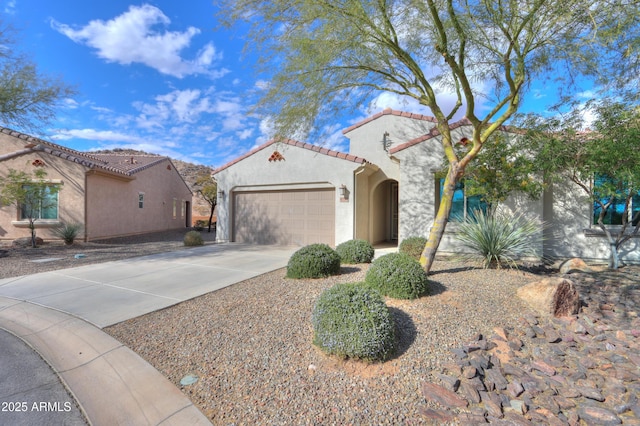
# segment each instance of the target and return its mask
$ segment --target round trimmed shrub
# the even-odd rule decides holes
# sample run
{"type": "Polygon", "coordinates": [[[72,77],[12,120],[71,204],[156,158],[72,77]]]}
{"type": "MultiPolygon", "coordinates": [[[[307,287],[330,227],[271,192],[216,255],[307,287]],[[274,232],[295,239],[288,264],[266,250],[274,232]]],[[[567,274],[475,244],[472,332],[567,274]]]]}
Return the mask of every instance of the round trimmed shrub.
{"type": "Polygon", "coordinates": [[[419,260],[424,249],[427,239],[423,237],[410,237],[405,239],[400,243],[399,248],[399,252],[407,254],[417,260],[419,260]]]}
{"type": "Polygon", "coordinates": [[[367,240],[355,239],[339,244],[336,248],[336,252],[338,253],[343,264],[349,264],[370,263],[374,256],[375,251],[372,245],[367,240]]]}
{"type": "Polygon", "coordinates": [[[340,270],[340,257],[337,252],[325,244],[311,244],[300,249],[293,254],[289,260],[287,267],[287,277],[296,279],[307,278],[320,278],[339,274],[340,270]]]}
{"type": "Polygon", "coordinates": [[[399,299],[414,299],[425,295],[428,291],[428,282],[427,275],[417,260],[404,253],[390,253],[375,260],[371,265],[365,277],[365,282],[370,286],[386,296],[399,299]]]}
{"type": "Polygon", "coordinates": [[[316,302],[312,316],[314,335],[313,343],[326,353],[343,357],[360,359],[366,361],[382,361],[388,359],[395,351],[395,326],[393,318],[380,293],[362,283],[343,283],[334,286],[324,291],[316,302]]]}
{"type": "Polygon", "coordinates": [[[185,234],[184,241],[184,245],[187,246],[200,246],[204,244],[203,238],[202,238],[201,234],[197,231],[190,231],[185,234]]]}

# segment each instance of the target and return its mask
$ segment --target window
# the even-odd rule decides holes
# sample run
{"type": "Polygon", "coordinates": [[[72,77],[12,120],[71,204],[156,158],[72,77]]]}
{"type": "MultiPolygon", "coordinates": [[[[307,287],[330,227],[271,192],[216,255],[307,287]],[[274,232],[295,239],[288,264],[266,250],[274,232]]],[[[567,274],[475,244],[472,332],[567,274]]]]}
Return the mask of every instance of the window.
{"type": "Polygon", "coordinates": [[[175,198],[173,198],[173,219],[176,219],[177,217],[177,199],[175,198]]]}
{"type": "MultiPolygon", "coordinates": [[[[627,192],[627,187],[623,181],[616,181],[609,177],[604,175],[595,175],[593,193],[604,205],[608,202],[611,194],[614,194],[614,198],[603,219],[604,225],[622,225],[623,215],[624,215],[627,192]]],[[[627,216],[628,221],[632,221],[640,211],[640,194],[636,194],[632,197],[627,216]]],[[[599,203],[594,200],[593,207],[593,225],[598,224],[598,219],[601,211],[601,207],[599,203]]],[[[632,222],[633,227],[638,223],[638,218],[632,222]]]]}
{"type": "Polygon", "coordinates": [[[144,193],[140,192],[142,193],[139,193],[139,197],[138,202],[139,207],[141,210],[144,206],[144,193]]]}
{"type": "Polygon", "coordinates": [[[34,219],[47,219],[54,220],[58,219],[58,190],[52,190],[52,186],[46,186],[42,194],[39,189],[28,186],[23,187],[28,193],[27,200],[21,205],[20,212],[20,216],[21,220],[34,219]]]}
{"type": "MultiPolygon", "coordinates": [[[[453,195],[452,206],[449,217],[449,221],[454,222],[460,222],[477,210],[483,210],[486,214],[489,204],[483,200],[480,195],[466,196],[464,186],[464,180],[456,184],[455,190],[453,195]]],[[[441,196],[444,190],[444,184],[445,178],[439,178],[436,197],[436,209],[439,207],[441,196]]]]}

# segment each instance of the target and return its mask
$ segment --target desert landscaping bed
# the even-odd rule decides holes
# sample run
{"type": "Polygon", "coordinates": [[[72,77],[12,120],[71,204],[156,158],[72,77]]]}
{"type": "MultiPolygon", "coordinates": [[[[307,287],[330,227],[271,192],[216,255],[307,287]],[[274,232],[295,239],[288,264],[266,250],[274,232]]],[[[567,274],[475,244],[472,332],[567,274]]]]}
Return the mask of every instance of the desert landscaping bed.
{"type": "MultiPolygon", "coordinates": [[[[177,386],[216,424],[474,424],[486,422],[501,424],[640,424],[640,321],[637,314],[640,301],[640,267],[626,267],[616,272],[606,271],[570,274],[569,278],[575,282],[584,305],[580,314],[560,319],[541,318],[515,295],[518,288],[554,271],[484,270],[451,261],[437,260],[431,275],[431,294],[413,301],[386,300],[396,322],[398,353],[386,363],[370,364],[328,357],[312,345],[311,311],[320,292],[338,283],[361,281],[369,265],[342,266],[341,275],[318,280],[294,280],[285,278],[284,268],[165,309],[104,329],[142,356],[177,386]],[[194,384],[180,384],[184,377],[197,377],[194,384]]],[[[37,249],[11,249],[8,257],[0,258],[0,278],[30,273],[171,250],[182,250],[182,233],[164,233],[159,235],[64,247],[53,244],[37,249]],[[35,263],[30,260],[57,257],[62,260],[35,263]],[[73,255],[78,250],[87,256],[78,260],[73,255]]]]}

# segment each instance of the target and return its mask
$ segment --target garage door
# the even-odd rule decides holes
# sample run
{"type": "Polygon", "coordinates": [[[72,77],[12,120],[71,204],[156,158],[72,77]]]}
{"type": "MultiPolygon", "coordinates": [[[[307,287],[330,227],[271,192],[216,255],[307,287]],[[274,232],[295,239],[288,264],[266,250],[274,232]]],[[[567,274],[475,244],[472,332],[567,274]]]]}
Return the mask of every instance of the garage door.
{"type": "Polygon", "coordinates": [[[333,246],[335,231],[335,189],[314,189],[312,190],[276,191],[242,192],[234,193],[233,241],[257,244],[277,244],[302,246],[314,243],[323,243],[333,246]]]}

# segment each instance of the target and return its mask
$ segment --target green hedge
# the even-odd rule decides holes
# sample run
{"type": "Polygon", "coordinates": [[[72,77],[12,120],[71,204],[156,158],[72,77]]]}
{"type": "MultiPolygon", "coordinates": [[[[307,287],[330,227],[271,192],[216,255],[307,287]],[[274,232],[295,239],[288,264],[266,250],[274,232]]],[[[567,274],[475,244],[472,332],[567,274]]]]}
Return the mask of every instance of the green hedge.
{"type": "Polygon", "coordinates": [[[313,343],[325,352],[329,354],[368,361],[382,361],[388,359],[395,351],[395,325],[392,316],[381,295],[375,290],[362,283],[347,283],[337,285],[324,291],[316,302],[312,317],[314,332],[313,343]]]}
{"type": "Polygon", "coordinates": [[[367,240],[355,239],[357,240],[352,240],[339,244],[336,248],[336,252],[338,253],[343,264],[349,264],[370,263],[374,256],[375,251],[372,245],[367,240]]]}
{"type": "Polygon", "coordinates": [[[427,239],[423,237],[410,237],[405,239],[400,243],[399,248],[399,252],[407,254],[417,260],[419,260],[424,249],[427,239]]]}
{"type": "Polygon", "coordinates": [[[307,278],[319,278],[340,274],[340,257],[337,252],[325,244],[313,244],[301,248],[293,254],[289,260],[287,267],[287,277],[296,279],[307,278]]]}
{"type": "Polygon", "coordinates": [[[365,282],[370,286],[386,296],[401,299],[415,299],[428,293],[428,282],[427,275],[417,260],[404,253],[390,253],[375,260],[371,265],[365,277],[365,282]]]}

